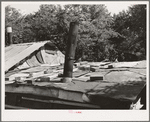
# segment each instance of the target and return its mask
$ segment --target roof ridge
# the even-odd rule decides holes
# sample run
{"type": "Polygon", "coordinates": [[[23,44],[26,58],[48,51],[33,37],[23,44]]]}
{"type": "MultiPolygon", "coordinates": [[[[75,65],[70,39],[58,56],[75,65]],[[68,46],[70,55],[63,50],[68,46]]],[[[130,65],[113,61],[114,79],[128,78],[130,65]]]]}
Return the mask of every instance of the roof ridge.
{"type": "MultiPolygon", "coordinates": [[[[24,43],[12,44],[13,45],[18,45],[16,46],[21,45],[29,45],[38,43],[42,43],[51,42],[52,44],[52,41],[48,40],[46,40],[44,41],[32,42],[24,43]]],[[[11,46],[11,45],[10,44],[10,46],[11,46]]]]}

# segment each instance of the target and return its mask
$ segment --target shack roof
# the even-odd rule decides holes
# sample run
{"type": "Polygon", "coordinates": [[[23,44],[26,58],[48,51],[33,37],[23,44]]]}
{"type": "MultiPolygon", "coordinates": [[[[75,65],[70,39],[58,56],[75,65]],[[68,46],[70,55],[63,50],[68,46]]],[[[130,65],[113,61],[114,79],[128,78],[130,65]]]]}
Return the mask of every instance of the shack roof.
{"type": "MultiPolygon", "coordinates": [[[[51,48],[52,50],[54,49],[56,50],[57,48],[52,42],[48,40],[49,41],[35,42],[29,43],[13,44],[9,46],[5,47],[5,71],[7,71],[14,66],[20,63],[20,62],[22,63],[26,61],[28,57],[29,58],[30,57],[31,59],[31,54],[35,53],[37,51],[42,48],[46,43],[49,46],[54,47],[56,48],[51,48]]],[[[33,62],[34,64],[33,63],[33,67],[35,63],[36,65],[38,65],[38,61],[36,61],[32,59],[33,60],[28,63],[31,64],[30,62],[33,62]]],[[[46,57],[42,57],[40,58],[45,58],[46,57]]],[[[42,60],[44,59],[40,59],[42,60]]]]}
{"type": "Polygon", "coordinates": [[[5,77],[9,79],[5,82],[6,86],[6,92],[15,93],[22,93],[39,95],[52,97],[60,99],[84,103],[98,104],[102,108],[123,108],[122,104],[127,104],[126,108],[129,108],[131,103],[134,101],[141,91],[146,84],[146,61],[126,62],[80,62],[78,66],[74,67],[73,78],[73,83],[62,83],[61,78],[63,78],[58,75],[63,73],[63,65],[57,66],[45,66],[35,67],[24,70],[8,72],[5,77]],[[16,88],[14,83],[17,77],[21,77],[19,85],[16,88]],[[101,79],[96,79],[91,81],[91,77],[100,77],[104,77],[101,79]],[[26,80],[32,80],[32,85],[26,84],[26,80]],[[113,67],[109,68],[110,65],[113,65],[113,67]],[[53,90],[53,93],[50,91],[53,90]],[[30,89],[30,91],[27,90],[30,89]],[[45,73],[46,70],[46,75],[45,73]]]}
{"type": "Polygon", "coordinates": [[[127,62],[80,62],[74,64],[72,82],[68,83],[63,83],[61,79],[62,79],[63,70],[64,66],[63,65],[48,65],[51,64],[57,64],[61,62],[64,62],[64,55],[60,52],[56,54],[55,53],[58,50],[55,48],[51,48],[53,44],[49,41],[42,42],[34,43],[18,44],[9,46],[5,48],[5,71],[9,71],[5,75],[5,93],[14,93],[34,95],[49,97],[56,99],[67,101],[78,102],[84,104],[88,103],[91,105],[98,105],[98,107],[106,109],[109,108],[130,108],[131,103],[134,102],[137,97],[146,84],[146,69],[147,65],[146,60],[141,61],[127,62]],[[8,70],[15,66],[22,61],[22,64],[17,66],[17,68],[12,70],[8,70]],[[30,85],[28,82],[29,80],[33,82],[30,85]],[[51,51],[55,49],[56,51],[51,51]],[[63,61],[60,61],[61,58],[63,61]]]}

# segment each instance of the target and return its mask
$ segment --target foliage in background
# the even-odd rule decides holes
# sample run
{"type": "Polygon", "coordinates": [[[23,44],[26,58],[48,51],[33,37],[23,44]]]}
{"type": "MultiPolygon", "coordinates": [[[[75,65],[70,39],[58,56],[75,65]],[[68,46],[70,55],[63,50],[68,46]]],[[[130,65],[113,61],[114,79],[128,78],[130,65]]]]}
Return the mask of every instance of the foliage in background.
{"type": "Polygon", "coordinates": [[[135,60],[141,60],[146,59],[146,5],[135,5],[131,7],[130,7],[128,11],[125,12],[125,11],[120,12],[118,15],[114,15],[114,23],[113,27],[116,32],[118,32],[125,37],[125,40],[120,43],[119,42],[118,48],[118,52],[122,53],[124,56],[127,53],[129,53],[137,57],[134,58],[138,58],[135,60]]]}
{"type": "MultiPolygon", "coordinates": [[[[80,60],[101,61],[105,59],[110,59],[108,60],[114,61],[117,57],[121,57],[123,61],[127,59],[124,58],[126,53],[136,54],[138,56],[138,60],[145,58],[146,54],[146,10],[146,6],[142,5],[132,6],[126,13],[125,11],[121,12],[117,15],[111,16],[110,14],[104,5],[63,5],[65,6],[43,4],[38,11],[33,14],[23,15],[17,10],[8,6],[5,9],[6,18],[5,21],[5,27],[11,25],[13,29],[13,42],[18,43],[35,42],[40,41],[51,40],[61,51],[65,53],[66,48],[66,44],[68,37],[69,26],[70,22],[77,21],[79,22],[78,43],[76,51],[76,60],[80,60]]],[[[6,41],[6,47],[9,43],[6,36],[5,43],[6,41]]]]}
{"type": "Polygon", "coordinates": [[[5,9],[5,39],[6,37],[5,42],[6,43],[4,44],[9,45],[8,39],[7,38],[6,27],[8,26],[12,26],[13,28],[13,42],[16,43],[20,43],[20,38],[22,31],[23,33],[23,30],[22,25],[23,27],[22,22],[23,17],[19,11],[14,8],[13,8],[9,6],[8,5],[5,9]]]}

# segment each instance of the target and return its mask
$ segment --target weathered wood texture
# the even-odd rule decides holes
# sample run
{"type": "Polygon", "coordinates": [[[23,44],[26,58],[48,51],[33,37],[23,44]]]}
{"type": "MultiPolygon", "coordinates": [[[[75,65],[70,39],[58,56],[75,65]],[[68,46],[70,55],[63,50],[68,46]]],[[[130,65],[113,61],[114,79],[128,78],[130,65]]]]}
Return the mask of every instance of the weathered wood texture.
{"type": "MultiPolygon", "coordinates": [[[[143,65],[140,61],[136,66],[134,66],[127,68],[121,68],[125,66],[118,67],[111,69],[101,69],[101,72],[95,72],[78,70],[73,73],[73,82],[71,83],[61,83],[61,82],[60,78],[55,77],[55,80],[59,80],[56,84],[53,80],[49,82],[34,82],[30,85],[23,83],[19,85],[17,85],[10,83],[6,85],[6,92],[15,93],[20,93],[33,94],[41,96],[47,96],[61,99],[73,101],[99,105],[101,108],[119,108],[119,105],[122,109],[124,105],[125,108],[129,108],[129,106],[136,98],[139,94],[146,83],[146,67],[144,68],[143,66],[147,62],[143,61],[143,65]],[[96,80],[91,82],[90,80],[90,76],[103,76],[104,80],[96,80]],[[118,102],[118,107],[117,106],[116,102],[117,104],[118,102]],[[123,106],[121,105],[124,104],[123,106]]],[[[22,71],[22,73],[29,72],[34,72],[43,71],[45,67],[36,67],[38,68],[34,68],[22,71]]],[[[55,72],[58,70],[62,68],[62,66],[58,67],[48,67],[46,68],[51,69],[52,73],[56,74],[59,72],[55,72]]],[[[50,76],[50,73],[45,75],[50,76]]],[[[116,65],[117,67],[117,62],[116,65]]]]}

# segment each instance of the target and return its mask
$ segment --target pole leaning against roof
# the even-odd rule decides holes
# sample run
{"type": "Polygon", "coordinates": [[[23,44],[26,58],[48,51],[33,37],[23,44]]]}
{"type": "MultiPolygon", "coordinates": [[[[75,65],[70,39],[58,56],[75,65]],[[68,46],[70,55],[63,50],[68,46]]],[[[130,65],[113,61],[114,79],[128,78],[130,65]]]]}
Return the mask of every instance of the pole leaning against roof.
{"type": "Polygon", "coordinates": [[[77,44],[78,27],[79,26],[78,22],[71,22],[70,24],[69,33],[69,37],[67,43],[67,47],[65,57],[64,73],[63,74],[63,82],[71,82],[72,80],[73,65],[75,56],[75,52],[77,44]]]}

